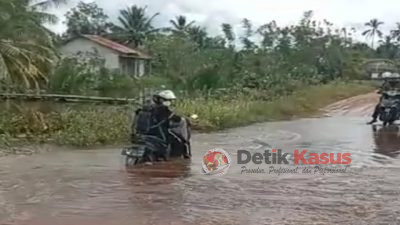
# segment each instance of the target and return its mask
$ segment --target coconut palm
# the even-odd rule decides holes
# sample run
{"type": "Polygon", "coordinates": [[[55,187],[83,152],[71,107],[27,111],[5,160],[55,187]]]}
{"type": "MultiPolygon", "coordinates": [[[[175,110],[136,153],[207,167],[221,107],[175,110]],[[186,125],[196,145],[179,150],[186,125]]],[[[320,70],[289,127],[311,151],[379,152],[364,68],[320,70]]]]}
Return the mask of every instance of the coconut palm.
{"type": "Polygon", "coordinates": [[[194,24],[194,21],[188,22],[186,17],[182,15],[175,17],[175,20],[170,20],[171,25],[172,23],[172,28],[168,29],[171,31],[175,34],[185,34],[187,33],[189,28],[194,24]]]}
{"type": "Polygon", "coordinates": [[[207,37],[207,33],[205,29],[202,27],[198,26],[195,26],[188,28],[188,33],[190,37],[194,42],[198,44],[200,48],[204,47],[205,41],[207,37]]]}
{"type": "Polygon", "coordinates": [[[371,39],[371,47],[373,48],[374,46],[375,36],[382,37],[382,33],[379,29],[379,25],[380,26],[384,24],[384,22],[382,22],[377,19],[373,19],[366,23],[365,24],[365,25],[368,29],[363,32],[362,34],[364,37],[365,35],[367,39],[371,39]]]}
{"type": "Polygon", "coordinates": [[[24,0],[0,0],[0,78],[1,78],[18,85],[22,85],[28,88],[32,86],[39,87],[40,81],[45,81],[54,63],[53,62],[56,58],[56,54],[53,47],[52,38],[49,31],[41,25],[45,22],[50,22],[55,21],[54,17],[49,14],[39,11],[39,7],[43,7],[48,4],[52,4],[59,1],[43,1],[32,5],[30,1],[24,0]]]}
{"type": "Polygon", "coordinates": [[[400,41],[400,23],[396,23],[396,27],[393,31],[392,29],[391,32],[392,38],[398,41],[400,41]]]}
{"type": "Polygon", "coordinates": [[[146,16],[146,11],[147,7],[142,8],[135,5],[123,10],[120,10],[120,15],[118,19],[121,25],[115,25],[114,37],[119,41],[125,44],[132,45],[135,47],[141,46],[150,36],[159,30],[154,28],[152,24],[154,18],[160,14],[158,12],[150,17],[146,16]]]}
{"type": "Polygon", "coordinates": [[[60,4],[64,4],[68,1],[66,0],[43,0],[39,1],[30,1],[30,6],[43,9],[47,9],[48,7],[55,6],[59,6],[60,4]]]}

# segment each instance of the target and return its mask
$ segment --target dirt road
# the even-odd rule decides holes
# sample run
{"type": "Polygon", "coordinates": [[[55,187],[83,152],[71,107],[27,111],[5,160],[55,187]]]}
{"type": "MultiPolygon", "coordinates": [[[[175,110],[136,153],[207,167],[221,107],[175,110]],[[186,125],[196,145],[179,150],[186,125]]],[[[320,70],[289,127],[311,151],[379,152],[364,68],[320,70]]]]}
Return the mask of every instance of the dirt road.
{"type": "Polygon", "coordinates": [[[326,107],[321,110],[323,112],[328,116],[346,116],[363,117],[371,115],[376,105],[379,101],[379,96],[376,92],[372,92],[364,95],[357,96],[337,102],[326,107]]]}

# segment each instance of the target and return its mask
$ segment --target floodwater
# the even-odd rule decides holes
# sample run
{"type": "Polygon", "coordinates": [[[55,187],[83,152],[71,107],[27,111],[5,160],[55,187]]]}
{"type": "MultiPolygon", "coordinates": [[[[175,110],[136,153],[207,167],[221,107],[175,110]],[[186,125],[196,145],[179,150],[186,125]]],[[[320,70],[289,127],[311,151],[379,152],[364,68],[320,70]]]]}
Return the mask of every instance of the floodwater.
{"type": "Polygon", "coordinates": [[[119,149],[60,151],[31,156],[16,156],[0,158],[0,224],[21,225],[113,225],[152,224],[160,225],[175,224],[223,224],[358,224],[400,224],[400,164],[398,156],[400,148],[400,130],[395,126],[386,128],[366,125],[367,117],[346,116],[337,116],[260,124],[230,130],[213,134],[196,134],[193,138],[193,159],[189,161],[175,161],[149,167],[125,170],[119,149]],[[249,168],[262,167],[268,169],[266,174],[256,174],[242,173],[242,165],[237,165],[237,150],[244,149],[255,152],[270,148],[279,148],[291,154],[294,149],[305,149],[317,153],[351,153],[352,162],[346,173],[324,174],[268,174],[269,165],[247,164],[249,168]],[[223,176],[209,176],[201,174],[201,160],[206,151],[216,147],[225,149],[231,156],[233,164],[229,172],[223,176]]]}

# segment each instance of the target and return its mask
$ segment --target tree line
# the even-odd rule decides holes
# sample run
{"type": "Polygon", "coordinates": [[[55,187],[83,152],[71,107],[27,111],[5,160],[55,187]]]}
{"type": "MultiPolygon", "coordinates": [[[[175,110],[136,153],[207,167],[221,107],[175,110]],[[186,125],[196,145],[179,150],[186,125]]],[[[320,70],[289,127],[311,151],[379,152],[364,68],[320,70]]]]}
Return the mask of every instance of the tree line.
{"type": "MultiPolygon", "coordinates": [[[[39,88],[54,77],[63,78],[63,82],[71,81],[65,77],[80,74],[79,69],[65,72],[71,67],[62,65],[56,46],[81,34],[93,34],[103,36],[128,46],[149,51],[153,57],[153,77],[176,88],[193,89],[211,89],[225,87],[238,90],[246,88],[267,90],[279,94],[286,94],[301,86],[328,82],[335,79],[362,78],[362,64],[365,59],[377,57],[395,59],[399,58],[400,24],[385,37],[380,29],[383,23],[376,18],[365,24],[366,29],[362,34],[371,42],[370,46],[354,39],[355,29],[339,28],[327,20],[314,20],[312,11],[305,12],[303,16],[295,25],[279,26],[274,20],[257,27],[247,18],[242,19],[240,31],[234,29],[232,25],[227,23],[221,24],[221,35],[215,36],[210,35],[205,28],[181,15],[171,19],[169,27],[155,27],[154,21],[160,14],[148,15],[147,8],[134,5],[120,10],[116,21],[112,22],[107,14],[95,3],[80,3],[66,13],[66,32],[58,36],[46,28],[44,24],[57,22],[57,18],[45,11],[53,5],[64,4],[64,0],[31,1],[27,0],[0,0],[0,76],[4,78],[2,83],[22,85],[26,88],[39,88]],[[378,49],[373,47],[378,37],[380,39],[378,49]]],[[[86,82],[76,82],[65,86],[82,85],[86,82]]],[[[130,83],[124,81],[120,84],[130,83]]],[[[61,87],[56,85],[55,89],[61,87]]]]}

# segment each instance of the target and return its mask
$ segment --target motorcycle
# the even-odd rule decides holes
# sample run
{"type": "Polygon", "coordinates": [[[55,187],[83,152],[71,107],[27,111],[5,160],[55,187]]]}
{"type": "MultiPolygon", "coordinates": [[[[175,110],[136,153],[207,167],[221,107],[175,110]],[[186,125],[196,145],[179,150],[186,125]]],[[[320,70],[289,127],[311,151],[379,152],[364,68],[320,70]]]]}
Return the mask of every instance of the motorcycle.
{"type": "Polygon", "coordinates": [[[383,97],[380,104],[381,110],[379,118],[383,123],[384,126],[393,124],[394,122],[400,118],[400,93],[395,91],[390,91],[386,92],[383,92],[382,95],[383,97]]]}
{"type": "Polygon", "coordinates": [[[187,118],[180,117],[175,115],[174,118],[169,121],[170,123],[168,131],[169,135],[174,138],[173,139],[172,143],[168,143],[162,138],[156,136],[150,135],[138,135],[134,143],[130,146],[123,148],[121,155],[125,156],[125,165],[129,167],[141,164],[151,164],[162,161],[167,161],[171,158],[177,158],[182,157],[182,155],[186,158],[191,158],[191,148],[190,144],[191,132],[190,123],[187,118]]]}

